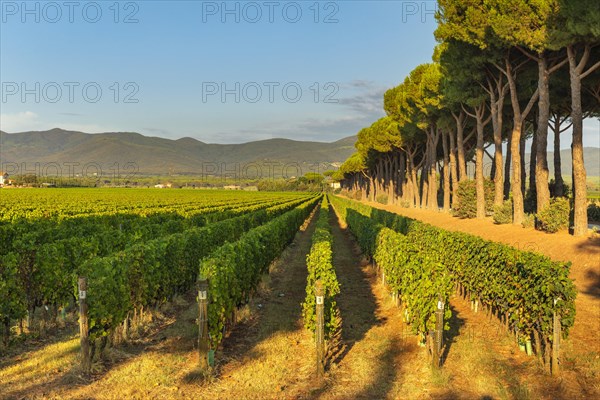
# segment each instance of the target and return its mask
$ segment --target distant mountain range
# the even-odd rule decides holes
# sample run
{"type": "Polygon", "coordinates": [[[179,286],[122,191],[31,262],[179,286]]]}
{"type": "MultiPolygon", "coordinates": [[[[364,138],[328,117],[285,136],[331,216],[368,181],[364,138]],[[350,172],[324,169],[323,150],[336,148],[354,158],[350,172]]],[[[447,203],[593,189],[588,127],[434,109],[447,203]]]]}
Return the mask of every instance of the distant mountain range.
{"type": "MultiPolygon", "coordinates": [[[[299,141],[284,139],[271,139],[238,144],[209,144],[188,137],[175,140],[144,136],[138,133],[128,132],[117,132],[93,134],[64,130],[57,128],[47,131],[34,131],[9,134],[0,131],[0,161],[7,170],[15,167],[6,163],[25,164],[28,170],[33,170],[37,162],[50,173],[53,163],[58,163],[66,174],[71,163],[77,163],[79,169],[90,163],[100,164],[104,174],[116,165],[122,168],[128,163],[136,163],[141,174],[194,174],[221,173],[243,168],[254,169],[253,164],[268,166],[273,164],[290,165],[287,175],[295,175],[294,166],[298,165],[303,173],[308,172],[318,163],[320,171],[330,168],[336,168],[355,151],[354,144],[357,136],[352,136],[330,143],[299,141]]],[[[91,165],[88,172],[94,169],[91,165]]]]}
{"type": "MultiPolygon", "coordinates": [[[[224,174],[247,168],[250,174],[256,169],[253,165],[261,165],[263,178],[271,167],[277,176],[277,167],[289,166],[286,176],[295,175],[311,171],[318,163],[320,172],[326,169],[336,168],[355,151],[356,136],[352,136],[330,143],[291,140],[287,139],[270,139],[239,144],[208,144],[189,137],[174,140],[156,137],[150,137],[131,132],[118,132],[90,134],[56,128],[48,131],[34,131],[9,134],[0,131],[0,161],[4,169],[11,170],[17,165],[20,169],[35,170],[37,163],[49,173],[53,173],[53,162],[62,168],[63,175],[69,173],[69,167],[76,171],[88,165],[88,173],[94,170],[94,165],[100,165],[104,175],[110,175],[118,167],[122,172],[127,163],[135,163],[140,174],[168,175],[177,174],[224,174]],[[299,166],[297,174],[293,171],[295,166],[299,166]]],[[[588,147],[583,150],[588,177],[600,176],[600,148],[588,147]]],[[[563,175],[571,175],[571,150],[561,150],[563,175]]],[[[553,152],[548,152],[549,173],[553,176],[553,152]]],[[[527,163],[530,157],[526,154],[527,163]]]]}

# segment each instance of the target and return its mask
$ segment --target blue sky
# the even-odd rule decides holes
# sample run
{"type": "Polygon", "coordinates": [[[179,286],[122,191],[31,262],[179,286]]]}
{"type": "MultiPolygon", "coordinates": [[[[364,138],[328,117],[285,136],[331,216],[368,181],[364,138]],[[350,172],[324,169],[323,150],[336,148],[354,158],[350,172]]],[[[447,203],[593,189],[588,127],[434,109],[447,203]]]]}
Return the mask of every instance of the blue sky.
{"type": "MultiPolygon", "coordinates": [[[[88,132],[131,131],[173,139],[188,136],[207,142],[234,143],[277,137],[305,140],[332,141],[351,135],[383,115],[382,98],[384,90],[398,84],[418,64],[430,61],[435,41],[433,37],[435,1],[259,1],[255,2],[221,1],[116,1],[29,2],[1,0],[0,73],[2,89],[0,128],[8,132],[48,129],[58,127],[88,132]]],[[[588,127],[598,130],[597,120],[588,127]]]]}

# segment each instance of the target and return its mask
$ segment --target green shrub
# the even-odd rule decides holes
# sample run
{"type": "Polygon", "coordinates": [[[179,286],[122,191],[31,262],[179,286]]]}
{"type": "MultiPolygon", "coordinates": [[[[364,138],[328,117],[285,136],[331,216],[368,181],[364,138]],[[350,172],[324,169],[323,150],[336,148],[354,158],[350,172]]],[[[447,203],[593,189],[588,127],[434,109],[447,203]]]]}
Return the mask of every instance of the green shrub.
{"type": "Polygon", "coordinates": [[[356,200],[362,200],[362,190],[355,190],[353,194],[353,198],[356,200]]]}
{"type": "Polygon", "coordinates": [[[588,220],[596,222],[600,222],[600,207],[599,203],[594,202],[590,202],[590,203],[587,208],[587,212],[588,220]]]}
{"type": "Polygon", "coordinates": [[[329,221],[329,206],[327,197],[324,197],[317,219],[316,228],[312,237],[312,243],[310,251],[307,256],[306,261],[308,272],[306,288],[306,298],[302,305],[302,311],[305,327],[315,333],[316,325],[316,319],[315,310],[316,306],[315,289],[315,285],[317,281],[321,281],[324,291],[324,307],[325,339],[329,341],[341,328],[341,321],[336,301],[336,297],[340,292],[340,285],[333,264],[333,238],[329,221]]]}
{"type": "Polygon", "coordinates": [[[388,196],[385,194],[380,194],[376,196],[376,202],[383,204],[388,204],[388,196]]]}
{"type": "Polygon", "coordinates": [[[410,208],[411,206],[411,202],[407,200],[401,200],[400,202],[400,206],[404,208],[410,208]]]}
{"type": "Polygon", "coordinates": [[[535,214],[527,213],[527,215],[526,213],[522,222],[522,226],[525,228],[528,228],[535,227],[535,214]]]}
{"type": "Polygon", "coordinates": [[[539,228],[545,232],[554,233],[562,229],[566,229],[569,224],[570,205],[568,199],[564,198],[553,198],[548,206],[537,214],[537,218],[539,222],[539,228]]]}
{"type": "Polygon", "coordinates": [[[504,201],[501,205],[494,206],[494,212],[493,219],[496,224],[508,224],[512,223],[513,219],[513,205],[512,198],[504,201]]]}
{"type": "MultiPolygon", "coordinates": [[[[459,183],[457,193],[457,205],[453,211],[453,215],[454,215],[460,218],[475,218],[477,213],[477,202],[476,185],[475,180],[466,180],[459,183]]],[[[484,182],[484,189],[486,205],[486,212],[491,212],[493,208],[494,192],[494,183],[491,181],[486,179],[484,182]]]]}

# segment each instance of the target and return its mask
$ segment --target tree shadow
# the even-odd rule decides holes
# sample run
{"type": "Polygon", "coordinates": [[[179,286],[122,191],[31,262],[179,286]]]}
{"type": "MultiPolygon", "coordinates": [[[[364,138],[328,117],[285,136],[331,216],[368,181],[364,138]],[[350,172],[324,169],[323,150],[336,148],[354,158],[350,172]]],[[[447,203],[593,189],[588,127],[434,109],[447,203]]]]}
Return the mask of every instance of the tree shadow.
{"type": "MultiPolygon", "coordinates": [[[[398,366],[402,364],[401,358],[407,354],[407,348],[410,345],[405,345],[399,341],[390,341],[390,345],[383,355],[380,359],[376,369],[373,373],[371,382],[358,393],[353,395],[352,398],[357,399],[381,399],[386,398],[394,386],[402,384],[401,374],[399,372],[398,366]]],[[[412,351],[417,351],[416,346],[413,345],[412,351]]]]}
{"type": "Polygon", "coordinates": [[[586,277],[590,282],[582,293],[598,298],[600,298],[600,272],[593,269],[588,269],[585,274],[586,277]]]}
{"type": "Polygon", "coordinates": [[[44,393],[47,394],[49,390],[63,389],[72,388],[73,386],[88,382],[88,379],[82,377],[79,373],[80,372],[77,366],[72,366],[71,368],[62,374],[58,375],[49,381],[45,381],[25,386],[24,388],[16,390],[11,390],[10,387],[5,390],[3,390],[1,395],[3,399],[19,399],[43,397],[44,393]]]}
{"type": "Polygon", "coordinates": [[[576,246],[576,247],[582,251],[594,253],[592,252],[599,252],[600,250],[600,235],[596,234],[593,234],[584,241],[576,246]]]}
{"type": "Polygon", "coordinates": [[[52,336],[44,336],[38,339],[25,338],[23,339],[17,338],[12,340],[23,340],[17,343],[13,343],[7,348],[3,348],[0,354],[0,369],[12,366],[18,362],[21,355],[42,350],[49,346],[70,339],[74,335],[79,333],[74,326],[67,326],[67,327],[53,331],[52,336]]]}
{"type": "Polygon", "coordinates": [[[465,324],[465,319],[461,318],[456,308],[449,304],[452,314],[449,321],[450,329],[444,332],[444,337],[443,346],[440,363],[442,367],[445,363],[450,352],[452,345],[456,342],[457,338],[460,334],[461,329],[465,324]]]}

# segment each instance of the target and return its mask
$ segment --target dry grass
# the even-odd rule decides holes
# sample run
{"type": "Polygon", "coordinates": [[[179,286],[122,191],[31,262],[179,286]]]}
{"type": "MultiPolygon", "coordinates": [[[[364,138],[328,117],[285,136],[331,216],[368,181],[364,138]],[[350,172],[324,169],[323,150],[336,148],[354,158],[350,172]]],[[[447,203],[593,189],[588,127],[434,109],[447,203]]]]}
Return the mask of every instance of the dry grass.
{"type": "Polygon", "coordinates": [[[28,395],[37,389],[41,389],[50,383],[57,385],[67,385],[79,380],[77,365],[79,342],[77,337],[73,337],[68,340],[48,345],[34,351],[26,352],[2,361],[0,369],[0,393],[2,398],[20,398],[28,395]]]}

